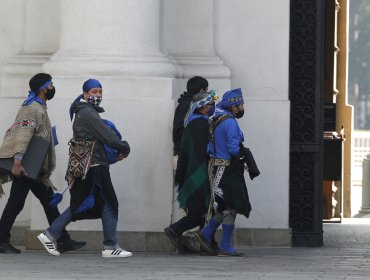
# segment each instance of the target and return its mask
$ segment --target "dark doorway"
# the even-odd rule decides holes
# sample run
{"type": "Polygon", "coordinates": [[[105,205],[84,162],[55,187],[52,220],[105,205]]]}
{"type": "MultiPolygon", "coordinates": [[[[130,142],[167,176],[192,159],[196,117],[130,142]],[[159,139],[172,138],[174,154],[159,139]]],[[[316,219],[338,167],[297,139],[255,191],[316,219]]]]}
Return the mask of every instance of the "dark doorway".
{"type": "Polygon", "coordinates": [[[323,151],[323,130],[324,82],[324,43],[325,1],[315,0],[292,0],[290,6],[290,44],[289,97],[291,102],[290,141],[290,213],[289,219],[292,232],[292,246],[321,246],[323,242],[322,213],[323,151]]]}

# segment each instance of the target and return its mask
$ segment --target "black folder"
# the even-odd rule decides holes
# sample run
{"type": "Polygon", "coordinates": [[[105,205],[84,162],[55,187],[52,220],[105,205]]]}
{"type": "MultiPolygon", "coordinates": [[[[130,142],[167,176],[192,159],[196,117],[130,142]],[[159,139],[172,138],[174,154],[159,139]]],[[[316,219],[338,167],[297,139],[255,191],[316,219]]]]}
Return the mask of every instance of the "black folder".
{"type": "MultiPolygon", "coordinates": [[[[30,141],[25,154],[22,159],[22,165],[26,171],[27,175],[26,177],[33,180],[37,180],[39,177],[42,165],[49,150],[50,142],[42,138],[37,136],[33,136],[30,141]]],[[[0,169],[8,173],[11,173],[11,169],[13,164],[14,159],[13,158],[0,158],[0,169]]]]}

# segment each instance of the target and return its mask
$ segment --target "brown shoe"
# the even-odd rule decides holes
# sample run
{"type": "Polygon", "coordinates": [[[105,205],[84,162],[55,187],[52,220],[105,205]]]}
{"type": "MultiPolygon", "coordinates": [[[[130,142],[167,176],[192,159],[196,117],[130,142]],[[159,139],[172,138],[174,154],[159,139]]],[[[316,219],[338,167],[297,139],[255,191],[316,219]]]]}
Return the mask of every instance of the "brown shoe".
{"type": "Polygon", "coordinates": [[[201,233],[202,232],[196,231],[192,233],[194,234],[195,238],[196,237],[200,244],[201,248],[205,251],[209,253],[212,253],[213,251],[212,246],[201,233]]]}
{"type": "Polygon", "coordinates": [[[190,236],[186,235],[182,235],[180,238],[180,242],[182,246],[182,251],[179,251],[180,254],[198,254],[200,251],[200,247],[199,243],[195,237],[193,236],[195,235],[190,236]]]}

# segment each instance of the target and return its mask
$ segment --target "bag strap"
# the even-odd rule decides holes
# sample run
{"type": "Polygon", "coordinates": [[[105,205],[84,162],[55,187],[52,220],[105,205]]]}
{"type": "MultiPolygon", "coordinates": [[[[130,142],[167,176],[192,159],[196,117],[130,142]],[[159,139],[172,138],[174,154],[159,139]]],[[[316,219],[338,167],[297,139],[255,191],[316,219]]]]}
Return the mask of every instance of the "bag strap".
{"type": "Polygon", "coordinates": [[[214,135],[215,130],[221,123],[227,119],[228,119],[231,117],[227,114],[223,115],[222,115],[213,120],[210,126],[210,142],[212,143],[213,147],[214,156],[216,153],[216,149],[214,135]]]}

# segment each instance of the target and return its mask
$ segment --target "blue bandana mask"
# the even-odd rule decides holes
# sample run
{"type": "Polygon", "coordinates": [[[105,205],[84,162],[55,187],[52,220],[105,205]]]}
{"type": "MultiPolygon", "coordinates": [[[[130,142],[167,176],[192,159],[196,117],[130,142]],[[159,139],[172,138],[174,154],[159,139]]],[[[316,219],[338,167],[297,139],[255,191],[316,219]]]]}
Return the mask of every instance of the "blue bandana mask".
{"type": "Polygon", "coordinates": [[[89,103],[94,106],[99,106],[102,100],[102,97],[100,96],[88,96],[87,101],[89,103]]]}

